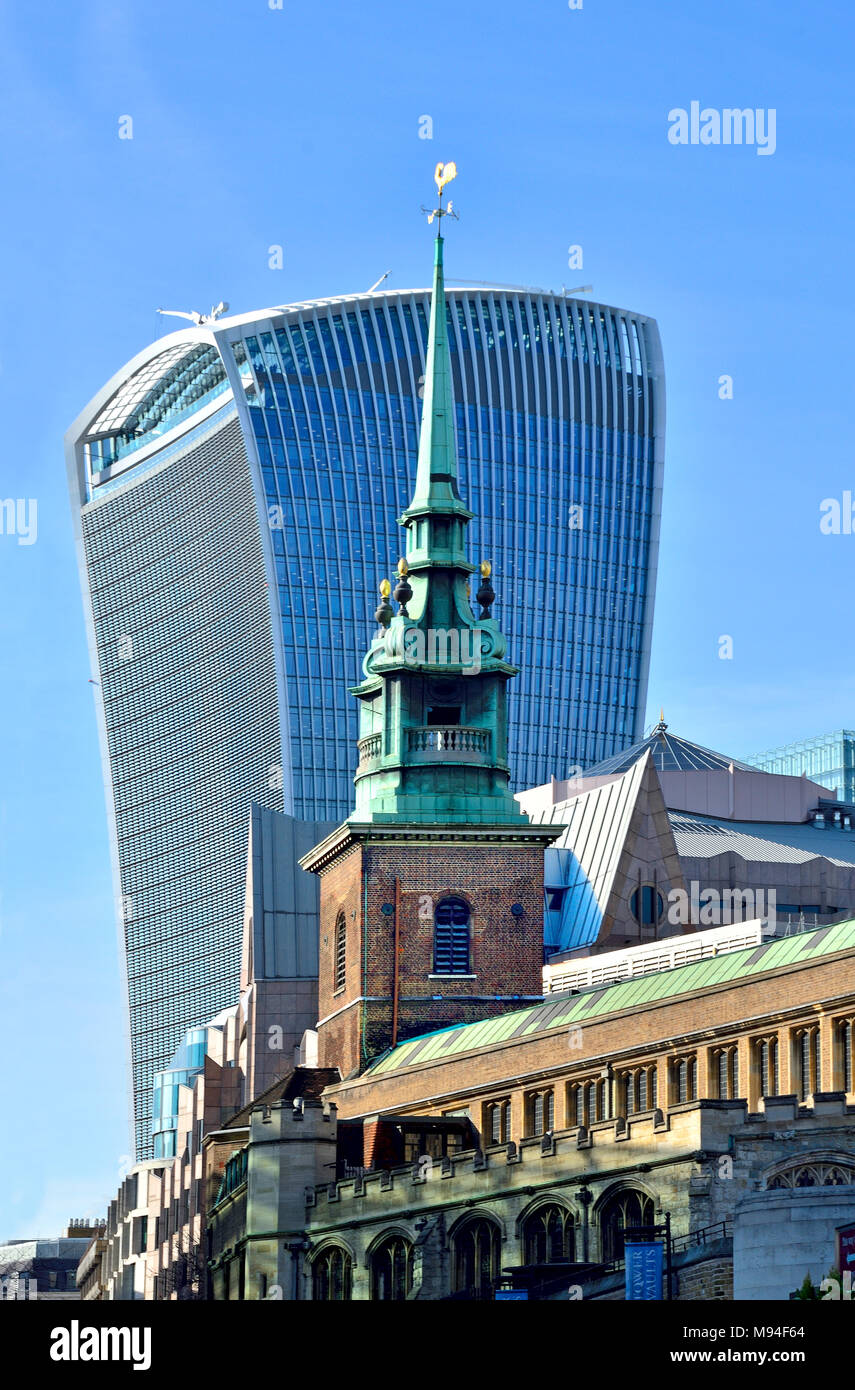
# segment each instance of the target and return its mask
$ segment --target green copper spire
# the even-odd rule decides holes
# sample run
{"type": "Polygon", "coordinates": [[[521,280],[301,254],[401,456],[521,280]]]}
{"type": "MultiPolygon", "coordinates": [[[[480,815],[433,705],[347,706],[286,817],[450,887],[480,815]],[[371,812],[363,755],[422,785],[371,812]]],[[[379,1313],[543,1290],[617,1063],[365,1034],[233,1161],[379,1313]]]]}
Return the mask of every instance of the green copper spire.
{"type": "Polygon", "coordinates": [[[436,235],[434,273],[427,356],[425,365],[423,410],[414,496],[401,521],[406,525],[411,518],[431,512],[447,515],[461,515],[467,520],[472,516],[460,499],[457,481],[456,435],[450,359],[447,332],[447,317],[443,273],[443,237],[436,235]]]}
{"type": "MultiPolygon", "coordinates": [[[[473,610],[470,577],[476,568],[465,553],[465,529],[472,515],[460,498],[457,479],[456,428],[443,275],[443,237],[437,236],[415,494],[399,522],[407,530],[406,557],[398,562],[398,581],[391,597],[400,605],[396,613],[389,604],[389,580],[381,583],[382,601],[375,615],[382,628],[363,662],[364,681],[351,692],[360,700],[359,766],[356,775],[356,806],[352,823],[517,826],[526,820],[509,789],[506,683],[517,671],[506,659],[506,641],[489,610],[493,600],[489,563],[482,560],[478,618],[473,610]]],[[[442,219],[442,186],[457,172],[449,164],[436,166],[441,207],[430,215],[442,219]]]]}

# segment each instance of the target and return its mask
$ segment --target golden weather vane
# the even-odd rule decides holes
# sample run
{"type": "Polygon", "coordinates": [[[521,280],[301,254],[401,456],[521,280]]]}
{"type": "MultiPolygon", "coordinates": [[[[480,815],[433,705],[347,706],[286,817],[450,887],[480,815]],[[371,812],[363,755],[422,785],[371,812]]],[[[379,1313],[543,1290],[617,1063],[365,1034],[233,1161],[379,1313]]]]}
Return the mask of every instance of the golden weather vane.
{"type": "Polygon", "coordinates": [[[450,216],[457,219],[458,214],[454,213],[451,199],[446,208],[442,207],[443,189],[458,175],[455,162],[440,163],[436,165],[434,176],[439,196],[439,206],[432,210],[422,207],[422,211],[427,214],[427,220],[430,225],[436,217],[438,221],[438,236],[441,232],[441,220],[443,216],[450,216]]]}

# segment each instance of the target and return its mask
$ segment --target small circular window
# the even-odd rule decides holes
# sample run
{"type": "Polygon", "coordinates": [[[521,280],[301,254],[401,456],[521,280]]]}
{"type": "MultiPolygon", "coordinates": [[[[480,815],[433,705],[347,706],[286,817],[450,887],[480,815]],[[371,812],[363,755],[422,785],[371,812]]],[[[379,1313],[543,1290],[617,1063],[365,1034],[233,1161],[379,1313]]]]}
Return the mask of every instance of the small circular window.
{"type": "Polygon", "coordinates": [[[665,905],[662,894],[651,884],[645,884],[632,893],[630,904],[632,914],[641,926],[655,926],[660,923],[664,915],[665,905]]]}

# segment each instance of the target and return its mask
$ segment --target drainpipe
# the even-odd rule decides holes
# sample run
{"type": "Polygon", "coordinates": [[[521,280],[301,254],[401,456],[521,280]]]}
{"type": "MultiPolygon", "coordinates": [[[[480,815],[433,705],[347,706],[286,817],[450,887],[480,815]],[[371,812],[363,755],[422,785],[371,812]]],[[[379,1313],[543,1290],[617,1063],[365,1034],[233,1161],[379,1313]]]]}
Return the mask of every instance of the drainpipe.
{"type": "Polygon", "coordinates": [[[399,943],[401,891],[399,877],[394,878],[394,898],[393,969],[392,1027],[391,1042],[391,1047],[395,1047],[397,1042],[398,1028],[399,972],[399,943]]]}
{"type": "Polygon", "coordinates": [[[367,872],[363,864],[362,874],[363,886],[362,926],[363,944],[363,976],[362,989],[363,1001],[361,1005],[362,1014],[361,1023],[361,1042],[360,1046],[361,1056],[361,1062],[364,1066],[367,1056],[366,1039],[367,1005],[364,998],[368,995],[367,980],[368,946],[367,915],[368,911],[368,887],[367,872]]]}

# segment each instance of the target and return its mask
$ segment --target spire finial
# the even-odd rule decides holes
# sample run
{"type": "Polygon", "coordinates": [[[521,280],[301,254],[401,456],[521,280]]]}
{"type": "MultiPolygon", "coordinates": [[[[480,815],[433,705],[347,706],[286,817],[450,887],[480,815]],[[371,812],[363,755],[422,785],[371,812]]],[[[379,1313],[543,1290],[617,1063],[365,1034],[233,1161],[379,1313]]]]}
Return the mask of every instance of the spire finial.
{"type": "MultiPolygon", "coordinates": [[[[459,496],[457,481],[455,407],[453,395],[444,282],[443,257],[444,238],[438,234],[435,241],[433,285],[424,373],[424,388],[415,489],[411,502],[401,518],[401,523],[409,528],[416,517],[432,515],[457,518],[464,524],[472,517],[459,496]]],[[[435,180],[440,196],[440,206],[428,214],[430,221],[452,215],[450,202],[447,208],[442,207],[443,189],[457,174],[454,163],[440,163],[436,165],[435,180]]],[[[410,530],[407,552],[410,568],[416,568],[415,555],[426,561],[430,550],[436,541],[436,531],[431,527],[417,545],[414,530],[410,530]]],[[[462,541],[461,527],[456,526],[457,541],[462,541]]]]}
{"type": "Polygon", "coordinates": [[[391,592],[391,585],[388,579],[384,577],[379,584],[379,590],[381,597],[381,602],[375,612],[375,619],[383,630],[388,629],[393,615],[393,610],[389,601],[389,596],[391,592]]]}
{"type": "Polygon", "coordinates": [[[453,212],[453,205],[449,199],[447,208],[443,209],[442,204],[443,190],[457,175],[456,164],[452,161],[448,163],[438,162],[435,169],[434,178],[439,193],[439,206],[433,210],[429,210],[423,207],[422,211],[427,214],[429,225],[436,218],[438,223],[437,232],[437,238],[441,239],[442,224],[441,219],[445,216],[450,216],[456,219],[458,215],[453,212]]]}

